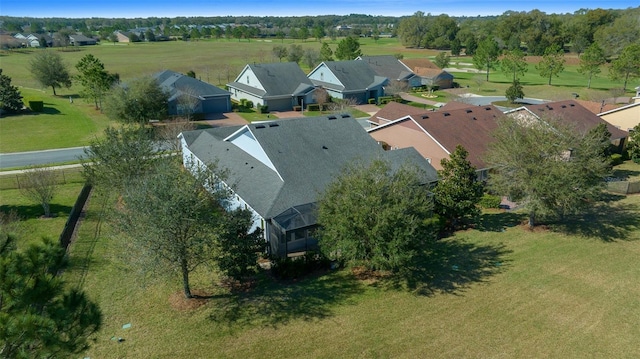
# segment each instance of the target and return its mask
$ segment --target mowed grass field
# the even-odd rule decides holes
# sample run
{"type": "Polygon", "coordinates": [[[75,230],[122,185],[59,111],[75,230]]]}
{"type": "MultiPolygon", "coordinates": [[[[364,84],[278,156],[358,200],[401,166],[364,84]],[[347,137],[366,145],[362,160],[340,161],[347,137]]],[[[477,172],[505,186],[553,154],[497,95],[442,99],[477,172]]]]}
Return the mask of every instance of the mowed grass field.
{"type": "Polygon", "coordinates": [[[97,222],[102,202],[96,196],[71,253],[75,266],[66,278],[81,285],[100,305],[105,315],[103,330],[95,336],[96,342],[83,356],[94,358],[254,358],[259,357],[296,358],[637,358],[640,354],[637,338],[640,334],[640,295],[638,258],[640,254],[640,195],[612,197],[609,208],[596,210],[578,230],[540,228],[533,232],[521,226],[521,216],[508,212],[486,212],[478,229],[461,232],[438,242],[431,249],[431,262],[415,278],[423,287],[421,291],[408,290],[383,280],[359,279],[345,270],[284,284],[267,281],[251,291],[233,297],[215,285],[216,278],[203,272],[196,276],[194,292],[212,296],[207,299],[193,299],[189,307],[182,302],[179,281],[143,281],[120,258],[121,248],[106,223],[97,222]]]}
{"type": "MultiPolygon", "coordinates": [[[[96,46],[45,50],[58,52],[68,66],[72,75],[76,74],[75,64],[86,54],[92,54],[103,62],[107,71],[118,74],[123,81],[169,69],[183,73],[193,70],[201,80],[223,87],[227,83],[234,80],[246,64],[280,61],[271,54],[275,45],[288,47],[292,44],[319,51],[322,43],[311,38],[306,41],[252,39],[248,40],[209,39],[189,42],[179,41],[148,43],[115,44],[106,42],[96,46]]],[[[27,114],[0,118],[0,153],[26,151],[87,145],[92,138],[101,135],[104,128],[113,123],[89,102],[77,96],[82,89],[77,85],[57,90],[58,96],[53,96],[50,88],[43,89],[29,72],[29,64],[34,54],[43,49],[22,49],[13,51],[0,51],[3,73],[11,77],[14,85],[18,86],[25,98],[39,98],[45,102],[45,112],[37,115],[27,114]],[[68,97],[74,97],[74,104],[69,104],[68,97]]],[[[613,82],[607,76],[607,69],[603,68],[602,74],[592,80],[592,89],[586,89],[587,78],[577,72],[577,58],[572,54],[568,54],[564,73],[552,79],[552,86],[547,85],[547,79],[539,76],[533,64],[538,58],[532,58],[529,70],[522,78],[525,96],[553,100],[572,99],[572,93],[578,93],[581,99],[600,101],[612,97],[609,89],[623,86],[621,82],[613,82]]],[[[405,58],[434,57],[439,51],[424,49],[407,49],[395,38],[386,38],[375,41],[369,38],[360,38],[362,54],[371,56],[402,54],[405,58]]],[[[476,79],[484,74],[453,72],[457,82],[468,90],[483,95],[503,95],[512,80],[499,71],[493,70],[490,75],[490,81],[478,83],[476,79]]],[[[452,57],[451,62],[453,67],[467,68],[472,61],[471,57],[452,57]]],[[[325,39],[335,51],[340,40],[325,39]]],[[[301,63],[304,72],[312,70],[301,63]]]]}

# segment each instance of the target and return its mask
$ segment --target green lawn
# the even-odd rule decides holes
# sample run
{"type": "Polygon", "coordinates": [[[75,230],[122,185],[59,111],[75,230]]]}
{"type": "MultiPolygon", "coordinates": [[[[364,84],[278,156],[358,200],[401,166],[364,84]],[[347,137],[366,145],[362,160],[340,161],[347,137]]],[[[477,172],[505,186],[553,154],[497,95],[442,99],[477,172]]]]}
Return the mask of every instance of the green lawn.
{"type": "Polygon", "coordinates": [[[65,89],[58,90],[59,96],[53,96],[51,93],[22,87],[20,90],[24,98],[39,99],[44,102],[44,111],[40,113],[33,113],[7,116],[0,119],[0,153],[29,151],[56,148],[74,147],[86,145],[97,135],[101,134],[110,122],[106,116],[95,110],[93,105],[87,103],[81,99],[75,98],[72,104],[69,100],[69,92],[65,89]]]}
{"type": "Polygon", "coordinates": [[[461,232],[434,245],[422,270],[413,273],[408,282],[359,280],[345,270],[286,284],[275,284],[267,280],[252,291],[235,298],[215,286],[213,276],[203,272],[196,276],[195,291],[214,297],[192,302],[202,304],[190,309],[181,306],[179,282],[142,281],[119,258],[120,246],[106,223],[98,224],[102,200],[92,199],[91,208],[71,253],[75,266],[67,278],[82,284],[91,297],[99,302],[105,316],[104,328],[95,338],[97,343],[83,355],[92,358],[115,357],[145,357],[162,358],[191,357],[250,358],[268,355],[275,358],[434,357],[453,358],[580,357],[634,358],[640,355],[637,339],[640,329],[636,322],[640,312],[637,259],[640,254],[640,196],[613,197],[611,208],[595,210],[581,227],[557,227],[557,232],[542,229],[530,231],[519,225],[521,217],[509,212],[492,212],[483,214],[483,223],[478,229],[461,232]],[[113,337],[125,339],[118,344],[113,337]],[[121,328],[130,322],[130,329],[121,328]]]}

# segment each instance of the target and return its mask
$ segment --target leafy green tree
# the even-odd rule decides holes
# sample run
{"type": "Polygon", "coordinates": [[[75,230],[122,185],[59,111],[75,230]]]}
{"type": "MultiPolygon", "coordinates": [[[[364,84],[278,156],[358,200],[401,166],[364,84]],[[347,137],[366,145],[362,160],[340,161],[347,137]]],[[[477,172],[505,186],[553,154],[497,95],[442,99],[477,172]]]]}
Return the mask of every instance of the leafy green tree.
{"type": "Polygon", "coordinates": [[[577,214],[593,200],[597,200],[604,186],[604,178],[609,175],[609,162],[601,157],[601,141],[580,131],[556,118],[530,118],[526,120],[505,117],[498,121],[498,126],[493,135],[494,140],[489,145],[486,162],[493,170],[488,183],[495,193],[506,195],[519,204],[528,212],[529,226],[534,227],[539,218],[557,219],[567,215],[577,214]]]}
{"type": "Polygon", "coordinates": [[[162,120],[167,117],[168,109],[168,93],[163,90],[155,79],[151,77],[141,77],[134,80],[125,86],[119,86],[113,87],[109,95],[105,98],[104,105],[104,111],[109,118],[126,123],[135,123],[143,125],[147,124],[150,120],[162,120]]]}
{"type": "Polygon", "coordinates": [[[357,38],[349,36],[340,41],[335,52],[335,55],[338,60],[352,60],[362,55],[360,48],[360,44],[357,38]]]}
{"type": "Polygon", "coordinates": [[[145,33],[145,37],[148,42],[154,42],[156,41],[156,37],[154,31],[151,29],[147,29],[145,33]]]}
{"type": "Polygon", "coordinates": [[[121,127],[117,128],[109,127],[104,132],[104,136],[94,139],[84,151],[83,166],[83,175],[90,183],[100,188],[108,190],[120,190],[135,179],[147,174],[155,168],[158,157],[154,155],[154,143],[150,135],[144,128],[136,127],[121,127]]]}
{"type": "Polygon", "coordinates": [[[282,59],[287,57],[288,55],[288,51],[286,47],[282,45],[275,45],[272,50],[273,55],[278,58],[281,63],[282,59]]]}
{"type": "Polygon", "coordinates": [[[309,30],[305,27],[303,27],[299,29],[298,34],[298,36],[304,43],[309,36],[309,30]]]}
{"type": "Polygon", "coordinates": [[[633,128],[633,131],[630,131],[629,137],[629,141],[627,147],[629,158],[636,163],[640,163],[640,123],[633,128]]]}
{"type": "Polygon", "coordinates": [[[616,60],[612,61],[610,69],[610,74],[613,79],[624,79],[623,91],[626,91],[628,80],[631,79],[640,77],[640,44],[632,44],[624,48],[616,60]]]}
{"type": "Polygon", "coordinates": [[[308,48],[304,50],[303,58],[302,60],[304,64],[308,67],[312,69],[320,62],[320,55],[318,50],[308,48]]]}
{"type": "Polygon", "coordinates": [[[597,76],[601,71],[601,66],[606,63],[606,58],[603,50],[597,43],[593,43],[588,47],[580,58],[580,63],[579,67],[577,71],[582,74],[586,74],[588,77],[588,84],[587,88],[590,88],[591,82],[593,76],[597,76]]]}
{"type": "Polygon", "coordinates": [[[367,165],[354,164],[345,169],[327,188],[319,198],[318,221],[322,227],[319,242],[322,251],[330,258],[335,258],[353,265],[362,265],[371,270],[396,270],[401,268],[413,259],[417,249],[429,235],[425,231],[425,220],[431,216],[432,204],[426,188],[421,183],[419,174],[414,167],[404,166],[393,173],[390,164],[381,160],[376,160],[367,165]]]}
{"type": "Polygon", "coordinates": [[[321,41],[326,35],[326,33],[323,26],[317,25],[319,26],[315,26],[313,30],[313,36],[319,41],[321,41]]]}
{"type": "Polygon", "coordinates": [[[400,20],[397,30],[397,34],[403,46],[418,48],[424,46],[424,42],[427,31],[427,26],[428,20],[423,11],[418,11],[411,16],[400,20]]]}
{"type": "Polygon", "coordinates": [[[480,70],[486,69],[486,81],[489,81],[489,73],[491,69],[494,69],[499,55],[499,48],[497,42],[492,38],[488,37],[480,43],[477,48],[473,56],[473,63],[476,68],[480,70]]]}
{"type": "Polygon", "coordinates": [[[82,95],[87,97],[93,100],[96,109],[100,109],[102,104],[102,100],[116,80],[115,76],[107,72],[104,68],[104,64],[97,58],[90,54],[83,56],[75,66],[79,73],[76,78],[80,83],[83,86],[82,95]]]}
{"type": "Polygon", "coordinates": [[[125,239],[126,252],[131,256],[129,262],[136,268],[156,274],[169,273],[177,273],[181,279],[185,298],[192,298],[190,278],[190,274],[200,266],[213,263],[217,249],[217,237],[226,215],[219,204],[229,199],[229,192],[222,186],[214,185],[225,176],[222,171],[218,171],[212,166],[210,171],[205,169],[200,170],[194,169],[194,174],[187,172],[175,159],[166,158],[158,162],[154,171],[138,178],[123,189],[122,194],[123,206],[114,214],[115,224],[125,239]],[[206,185],[211,191],[205,190],[206,185]]]}
{"type": "Polygon", "coordinates": [[[621,16],[616,18],[613,23],[601,26],[598,27],[594,34],[594,41],[598,43],[603,49],[607,57],[613,57],[621,53],[624,48],[637,42],[640,37],[640,19],[638,19],[637,11],[624,12],[621,16]]]}
{"type": "Polygon", "coordinates": [[[476,52],[478,47],[478,43],[475,37],[474,36],[470,36],[467,40],[465,44],[465,54],[468,56],[474,56],[476,52]]]}
{"type": "Polygon", "coordinates": [[[286,36],[286,35],[283,30],[278,30],[276,33],[276,38],[280,39],[281,41],[282,44],[284,40],[286,36]]]}
{"type": "Polygon", "coordinates": [[[445,52],[441,52],[435,57],[434,61],[435,65],[441,69],[445,68],[449,65],[450,59],[449,55],[445,52]]]}
{"type": "Polygon", "coordinates": [[[523,98],[525,94],[524,94],[522,85],[520,84],[519,80],[514,80],[511,86],[507,89],[505,93],[505,97],[509,100],[510,103],[515,103],[515,100],[523,98]]]}
{"type": "Polygon", "coordinates": [[[304,54],[304,49],[303,51],[302,45],[292,44],[291,43],[288,53],[287,57],[288,61],[293,62],[299,63],[301,61],[304,54]]]}
{"type": "Polygon", "coordinates": [[[58,182],[56,173],[53,169],[45,167],[37,167],[33,166],[23,172],[23,175],[20,181],[20,189],[22,194],[26,197],[40,204],[43,208],[45,217],[51,217],[50,204],[57,189],[58,182]]]}
{"type": "Polygon", "coordinates": [[[462,48],[460,40],[457,38],[455,38],[455,39],[451,41],[451,55],[454,56],[460,56],[462,48]]]}
{"type": "Polygon", "coordinates": [[[467,158],[469,154],[463,146],[457,145],[455,151],[450,154],[449,159],[444,158],[440,161],[443,169],[438,171],[439,180],[435,188],[433,189],[435,202],[435,206],[434,211],[440,216],[445,219],[452,229],[458,228],[465,220],[472,220],[478,216],[480,212],[478,204],[483,195],[483,184],[477,180],[476,168],[471,165],[467,158]]]}
{"type": "Polygon", "coordinates": [[[333,61],[333,52],[330,47],[328,43],[324,42],[323,41],[320,51],[320,60],[324,62],[325,61],[333,61]]]}
{"type": "Polygon", "coordinates": [[[216,259],[218,268],[228,277],[241,281],[255,274],[258,268],[258,261],[259,255],[265,252],[266,245],[259,228],[252,232],[249,232],[252,225],[252,213],[244,209],[238,208],[226,214],[226,218],[223,222],[220,231],[218,240],[219,244],[218,255],[216,259]]]}
{"type": "Polygon", "coordinates": [[[56,88],[64,87],[69,88],[72,83],[67,65],[63,62],[62,57],[56,52],[48,50],[38,51],[30,61],[30,72],[39,83],[44,87],[51,87],[53,91],[54,97],[56,94],[56,88]]]}
{"type": "Polygon", "coordinates": [[[12,79],[9,76],[2,74],[2,70],[0,67],[0,110],[8,112],[16,112],[21,111],[23,107],[22,97],[18,88],[10,84],[12,79]]]}
{"type": "Polygon", "coordinates": [[[512,81],[518,80],[518,75],[523,76],[527,72],[528,68],[524,53],[518,48],[506,52],[504,56],[500,62],[501,69],[506,76],[512,76],[512,81]]]}
{"type": "Polygon", "coordinates": [[[536,69],[537,69],[541,77],[548,78],[548,85],[551,85],[551,81],[553,76],[558,76],[564,70],[564,66],[565,60],[563,51],[561,47],[557,45],[552,45],[546,49],[543,56],[541,61],[536,65],[536,69]]]}
{"type": "Polygon", "coordinates": [[[53,241],[45,240],[43,244],[30,246],[24,250],[17,251],[15,237],[3,235],[0,239],[0,355],[4,358],[48,358],[77,357],[89,347],[89,337],[101,329],[102,315],[98,306],[87,298],[83,292],[65,283],[59,275],[68,265],[65,250],[53,241]]]}

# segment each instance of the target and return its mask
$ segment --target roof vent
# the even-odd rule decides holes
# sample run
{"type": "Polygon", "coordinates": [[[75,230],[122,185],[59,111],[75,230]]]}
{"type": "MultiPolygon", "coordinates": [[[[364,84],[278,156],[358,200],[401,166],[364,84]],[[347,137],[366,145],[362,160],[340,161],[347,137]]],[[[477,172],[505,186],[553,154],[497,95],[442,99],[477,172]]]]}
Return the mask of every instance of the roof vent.
{"type": "Polygon", "coordinates": [[[446,116],[450,116],[450,113],[446,112],[443,113],[443,114],[446,118],[446,116]]]}
{"type": "Polygon", "coordinates": [[[466,112],[467,113],[472,113],[473,111],[471,109],[467,109],[466,112]]]}
{"type": "Polygon", "coordinates": [[[270,122],[269,127],[279,127],[279,124],[275,123],[271,123],[270,122]]]}
{"type": "Polygon", "coordinates": [[[427,115],[422,115],[421,118],[423,119],[427,119],[430,117],[427,115]]]}
{"type": "Polygon", "coordinates": [[[566,108],[566,105],[561,105],[561,108],[566,108]]]}
{"type": "Polygon", "coordinates": [[[337,117],[332,115],[328,116],[329,121],[330,120],[334,120],[338,118],[337,117]]]}
{"type": "Polygon", "coordinates": [[[327,150],[329,148],[327,146],[323,145],[322,148],[323,149],[327,150]]]}
{"type": "Polygon", "coordinates": [[[546,108],[550,110],[554,110],[553,109],[551,106],[547,105],[546,104],[546,108]]]}
{"type": "Polygon", "coordinates": [[[574,107],[576,105],[574,104],[569,104],[570,107],[574,107]]]}
{"type": "Polygon", "coordinates": [[[266,128],[265,127],[264,125],[256,125],[256,129],[266,128]]]}
{"type": "Polygon", "coordinates": [[[342,114],[341,117],[344,118],[350,118],[350,115],[348,114],[342,114]]]}
{"type": "Polygon", "coordinates": [[[471,119],[473,120],[477,120],[477,118],[475,116],[471,119]]]}
{"type": "Polygon", "coordinates": [[[491,107],[485,107],[486,112],[487,111],[491,110],[491,107]]]}

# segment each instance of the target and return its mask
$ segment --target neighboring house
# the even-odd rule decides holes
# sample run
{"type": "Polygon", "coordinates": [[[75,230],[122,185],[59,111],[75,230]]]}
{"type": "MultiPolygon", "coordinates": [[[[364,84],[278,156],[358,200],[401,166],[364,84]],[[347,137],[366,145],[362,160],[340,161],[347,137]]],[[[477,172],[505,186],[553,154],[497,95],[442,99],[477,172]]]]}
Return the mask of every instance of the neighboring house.
{"type": "Polygon", "coordinates": [[[579,104],[587,109],[592,113],[597,114],[609,111],[617,108],[621,106],[621,105],[611,103],[604,100],[602,101],[591,101],[576,99],[575,101],[579,104]]]}
{"type": "Polygon", "coordinates": [[[432,62],[425,58],[414,58],[410,59],[402,59],[401,62],[420,78],[420,86],[437,86],[441,89],[445,89],[453,87],[454,76],[446,71],[439,68],[432,62]]]}
{"type": "Polygon", "coordinates": [[[604,112],[598,114],[598,116],[612,125],[619,129],[629,132],[636,126],[640,124],[640,97],[635,97],[635,103],[620,107],[604,112]]]}
{"type": "Polygon", "coordinates": [[[22,41],[21,41],[13,36],[6,34],[0,34],[0,48],[5,49],[9,49],[18,48],[22,46],[22,41]]]}
{"type": "Polygon", "coordinates": [[[435,182],[438,173],[412,148],[394,151],[384,151],[380,145],[370,137],[358,122],[348,115],[328,115],[330,116],[298,118],[266,122],[259,122],[237,127],[223,127],[185,132],[180,135],[184,163],[187,168],[215,162],[219,168],[227,169],[229,174],[224,183],[233,191],[233,201],[228,208],[242,207],[252,211],[254,218],[253,229],[261,228],[271,254],[281,256],[316,248],[317,240],[314,235],[317,226],[316,217],[316,203],[319,195],[339,174],[345,165],[354,161],[370,162],[375,159],[388,159],[394,168],[406,163],[420,167],[424,172],[424,184],[435,182]]]}
{"type": "Polygon", "coordinates": [[[118,42],[127,43],[131,42],[130,38],[128,35],[128,34],[121,32],[123,31],[117,30],[114,33],[116,36],[118,42]]]}
{"type": "Polygon", "coordinates": [[[407,83],[410,87],[418,87],[422,85],[421,81],[422,79],[414,74],[412,70],[394,56],[390,55],[383,55],[381,56],[360,56],[355,60],[360,60],[366,62],[374,71],[374,72],[380,76],[385,77],[391,81],[398,81],[407,83]]]}
{"type": "Polygon", "coordinates": [[[469,153],[468,160],[477,169],[480,179],[486,178],[487,166],[483,159],[488,145],[492,140],[491,132],[497,127],[497,121],[503,114],[498,108],[492,105],[482,106],[470,106],[460,109],[445,111],[437,111],[423,110],[407,105],[391,102],[376,114],[370,120],[378,125],[366,131],[375,139],[380,142],[384,142],[390,149],[406,148],[413,147],[437,169],[442,170],[441,159],[448,158],[458,145],[462,145],[469,153]]]}
{"type": "Polygon", "coordinates": [[[213,85],[206,83],[194,78],[168,70],[154,74],[153,76],[164,90],[169,94],[168,109],[169,115],[188,115],[231,112],[231,108],[230,93],[213,85]]]}
{"type": "Polygon", "coordinates": [[[353,99],[358,104],[362,104],[367,103],[369,99],[374,99],[377,101],[380,96],[384,96],[384,86],[389,82],[388,78],[379,75],[364,61],[331,61],[323,62],[310,72],[308,77],[316,86],[324,88],[331,96],[340,99],[353,99]]]}
{"type": "Polygon", "coordinates": [[[540,120],[551,117],[564,121],[573,125],[577,131],[588,131],[603,123],[607,125],[607,129],[611,134],[611,143],[616,146],[618,152],[622,152],[626,146],[627,132],[617,128],[582,106],[576,100],[566,100],[564,101],[551,102],[537,105],[527,105],[511,110],[505,112],[506,115],[516,118],[528,119],[533,118],[540,120]]]}
{"type": "Polygon", "coordinates": [[[82,46],[95,45],[97,44],[97,40],[92,38],[87,37],[81,34],[75,34],[73,35],[69,35],[69,44],[73,46],[82,46]]]}
{"type": "Polygon", "coordinates": [[[252,101],[255,106],[262,105],[267,105],[269,111],[291,111],[294,106],[302,106],[314,102],[314,86],[296,62],[284,62],[282,63],[252,64],[247,65],[232,83],[227,84],[232,99],[238,101],[245,99],[252,101]]]}

